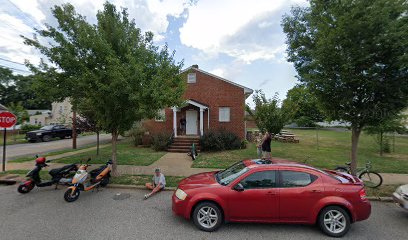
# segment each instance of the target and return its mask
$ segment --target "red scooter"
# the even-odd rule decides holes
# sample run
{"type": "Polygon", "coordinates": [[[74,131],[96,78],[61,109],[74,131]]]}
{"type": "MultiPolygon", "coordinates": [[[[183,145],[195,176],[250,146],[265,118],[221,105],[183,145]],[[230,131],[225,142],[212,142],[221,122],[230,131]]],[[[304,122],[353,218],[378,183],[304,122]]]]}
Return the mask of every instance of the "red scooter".
{"type": "Polygon", "coordinates": [[[27,180],[21,183],[18,188],[18,192],[23,194],[28,193],[36,186],[39,187],[46,187],[51,186],[55,184],[55,189],[57,189],[58,185],[66,185],[70,184],[72,180],[69,176],[76,172],[78,168],[76,164],[71,164],[64,166],[60,168],[56,168],[49,171],[49,173],[51,176],[51,180],[47,181],[42,181],[40,177],[40,172],[43,168],[48,166],[47,162],[45,157],[37,157],[35,167],[35,168],[26,174],[27,180]]]}

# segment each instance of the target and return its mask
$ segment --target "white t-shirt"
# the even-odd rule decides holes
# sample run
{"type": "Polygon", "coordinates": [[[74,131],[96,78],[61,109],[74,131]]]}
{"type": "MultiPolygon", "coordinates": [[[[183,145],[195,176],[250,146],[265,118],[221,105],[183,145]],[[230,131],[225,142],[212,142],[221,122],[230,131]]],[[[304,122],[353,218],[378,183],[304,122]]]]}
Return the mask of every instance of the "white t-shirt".
{"type": "Polygon", "coordinates": [[[160,176],[157,176],[155,173],[152,179],[156,187],[157,186],[159,185],[159,184],[163,186],[164,188],[166,184],[165,176],[161,173],[160,172],[160,176]]]}

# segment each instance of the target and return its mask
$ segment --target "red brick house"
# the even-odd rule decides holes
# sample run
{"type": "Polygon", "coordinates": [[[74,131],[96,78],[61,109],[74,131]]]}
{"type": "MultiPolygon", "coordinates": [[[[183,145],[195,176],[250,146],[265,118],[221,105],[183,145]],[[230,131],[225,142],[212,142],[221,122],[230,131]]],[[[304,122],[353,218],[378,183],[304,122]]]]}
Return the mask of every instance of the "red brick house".
{"type": "Polygon", "coordinates": [[[144,121],[143,126],[153,135],[162,132],[166,132],[173,133],[176,138],[182,135],[180,128],[180,119],[185,116],[186,122],[185,135],[196,136],[202,135],[209,130],[224,129],[234,133],[242,139],[245,139],[245,123],[244,119],[245,113],[245,101],[248,96],[252,94],[253,90],[223,78],[199,69],[197,65],[193,65],[182,72],[186,79],[187,85],[183,98],[185,102],[183,106],[176,106],[162,110],[160,117],[144,121]]]}

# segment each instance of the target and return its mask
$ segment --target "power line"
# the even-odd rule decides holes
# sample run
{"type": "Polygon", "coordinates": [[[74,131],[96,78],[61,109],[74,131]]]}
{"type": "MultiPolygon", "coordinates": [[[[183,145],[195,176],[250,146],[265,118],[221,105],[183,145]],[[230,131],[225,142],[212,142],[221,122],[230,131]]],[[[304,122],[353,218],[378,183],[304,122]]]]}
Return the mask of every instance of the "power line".
{"type": "Polygon", "coordinates": [[[2,67],[10,69],[16,71],[18,71],[26,73],[32,73],[30,71],[19,69],[7,66],[1,65],[0,63],[0,67],[2,67]]]}
{"type": "Polygon", "coordinates": [[[6,61],[12,63],[21,65],[25,66],[25,64],[13,61],[5,59],[1,57],[0,56],[0,60],[6,61]]]}
{"type": "Polygon", "coordinates": [[[39,26],[42,30],[42,26],[38,24],[36,20],[35,20],[29,15],[28,15],[23,11],[16,5],[12,2],[10,0],[6,0],[24,15],[22,16],[27,20],[31,21],[34,25],[35,27],[36,25],[39,26]]]}

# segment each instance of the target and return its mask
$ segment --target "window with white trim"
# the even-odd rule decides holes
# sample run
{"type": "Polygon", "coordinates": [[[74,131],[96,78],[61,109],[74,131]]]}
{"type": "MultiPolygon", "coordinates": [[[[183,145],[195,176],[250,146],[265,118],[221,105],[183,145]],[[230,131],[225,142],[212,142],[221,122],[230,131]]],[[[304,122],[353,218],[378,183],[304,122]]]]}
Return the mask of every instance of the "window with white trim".
{"type": "Polygon", "coordinates": [[[219,122],[230,122],[230,107],[220,107],[219,110],[219,122]]]}
{"type": "Polygon", "coordinates": [[[196,73],[190,73],[188,74],[187,83],[196,83],[196,73]]]}
{"type": "Polygon", "coordinates": [[[162,109],[158,111],[156,117],[155,116],[155,121],[160,122],[166,121],[165,120],[165,109],[162,109]]]}

